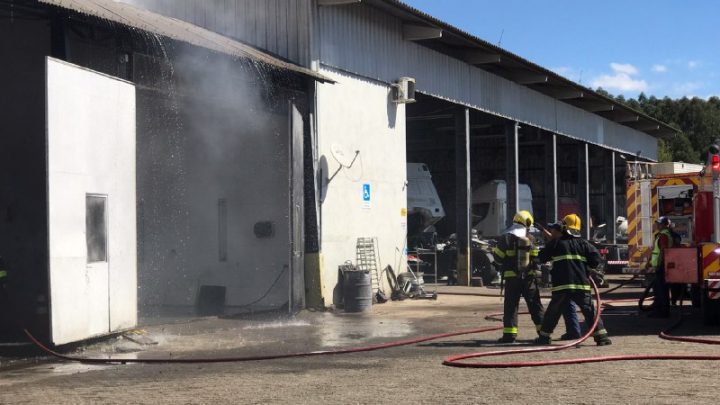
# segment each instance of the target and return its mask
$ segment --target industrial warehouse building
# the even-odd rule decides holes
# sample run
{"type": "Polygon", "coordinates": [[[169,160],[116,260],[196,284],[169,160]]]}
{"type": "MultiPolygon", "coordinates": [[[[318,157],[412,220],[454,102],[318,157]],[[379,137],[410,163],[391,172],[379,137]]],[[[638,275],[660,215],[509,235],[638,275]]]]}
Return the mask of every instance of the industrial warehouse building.
{"type": "Polygon", "coordinates": [[[14,283],[24,319],[33,319],[39,329],[45,324],[57,344],[125,328],[150,317],[184,314],[205,299],[209,307],[219,297],[226,313],[256,309],[331,305],[341,263],[356,259],[357,238],[375,238],[380,267],[404,268],[408,234],[408,163],[424,163],[431,173],[447,216],[436,224],[438,233],[458,235],[457,266],[460,283],[469,283],[473,190],[496,179],[507,183],[507,213],[518,209],[520,184],[528,184],[533,195],[532,207],[538,221],[554,221],[566,201],[572,201],[585,219],[592,216],[611,225],[625,207],[624,159],[656,160],[658,138],[674,133],[668,126],[395,0],[135,0],[120,4],[107,0],[0,1],[2,56],[13,64],[3,64],[3,181],[2,209],[7,211],[1,252],[15,272],[14,283]],[[108,310],[81,312],[94,305],[108,310]],[[60,327],[75,322],[77,330],[60,327]]]}

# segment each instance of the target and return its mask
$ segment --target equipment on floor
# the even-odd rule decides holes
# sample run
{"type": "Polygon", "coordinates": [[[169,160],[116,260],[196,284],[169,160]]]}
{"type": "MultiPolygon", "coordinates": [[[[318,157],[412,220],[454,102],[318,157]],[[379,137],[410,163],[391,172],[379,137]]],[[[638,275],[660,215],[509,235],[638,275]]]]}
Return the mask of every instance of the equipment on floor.
{"type": "Polygon", "coordinates": [[[390,286],[392,290],[391,299],[393,300],[416,299],[429,299],[433,300],[437,299],[437,292],[426,292],[423,279],[413,272],[411,268],[408,265],[408,271],[400,274],[396,276],[391,266],[387,266],[383,271],[385,272],[390,286]]]}

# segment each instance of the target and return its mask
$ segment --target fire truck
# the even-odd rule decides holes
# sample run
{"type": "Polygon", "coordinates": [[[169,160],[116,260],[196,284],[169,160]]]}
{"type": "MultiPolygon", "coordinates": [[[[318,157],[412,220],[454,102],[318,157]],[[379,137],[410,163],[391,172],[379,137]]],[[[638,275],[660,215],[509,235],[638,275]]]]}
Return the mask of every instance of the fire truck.
{"type": "Polygon", "coordinates": [[[653,223],[661,216],[667,216],[674,225],[672,230],[680,236],[681,244],[665,250],[664,255],[667,283],[691,285],[693,304],[701,306],[705,324],[720,324],[720,147],[713,145],[710,149],[708,164],[704,166],[673,162],[654,164],[628,161],[627,174],[628,265],[624,273],[643,274],[654,247],[655,236],[653,232],[653,223]]]}

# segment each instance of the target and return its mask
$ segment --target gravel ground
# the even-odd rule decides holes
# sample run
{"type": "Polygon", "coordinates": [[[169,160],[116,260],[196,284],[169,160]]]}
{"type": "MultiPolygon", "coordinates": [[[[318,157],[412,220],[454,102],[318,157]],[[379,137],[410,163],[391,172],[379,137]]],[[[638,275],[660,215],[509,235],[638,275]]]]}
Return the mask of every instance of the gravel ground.
{"type": "MultiPolygon", "coordinates": [[[[265,404],[270,403],[375,403],[389,401],[408,403],[526,403],[547,404],[570,403],[716,403],[717,363],[704,361],[640,361],[513,369],[461,369],[442,366],[441,361],[449,355],[498,349],[494,342],[500,331],[359,354],[241,363],[177,365],[122,365],[94,366],[52,361],[0,368],[0,404],[29,403],[35,404],[162,403],[182,404],[227,403],[265,404]]],[[[354,346],[434,333],[485,326],[499,326],[497,322],[483,320],[486,314],[501,310],[500,298],[442,295],[438,301],[406,301],[375,306],[371,314],[356,316],[341,314],[303,313],[293,320],[241,319],[230,320],[210,319],[179,325],[158,326],[147,329],[147,336],[158,341],[159,345],[142,348],[125,340],[114,340],[85,347],[75,353],[82,356],[184,357],[240,355],[354,346]]],[[[720,354],[717,346],[678,343],[661,340],[655,334],[669,322],[645,318],[629,306],[606,311],[604,318],[613,340],[613,346],[599,347],[589,344],[560,352],[519,355],[501,359],[511,361],[587,357],[599,355],[670,353],[720,354]]],[[[711,336],[720,334],[718,330],[703,328],[697,315],[692,315],[676,333],[711,336]]],[[[535,337],[528,316],[522,316],[519,348],[535,337]]],[[[614,296],[626,296],[631,290],[622,290],[614,296]]],[[[490,291],[483,289],[456,289],[460,291],[490,291]]]]}

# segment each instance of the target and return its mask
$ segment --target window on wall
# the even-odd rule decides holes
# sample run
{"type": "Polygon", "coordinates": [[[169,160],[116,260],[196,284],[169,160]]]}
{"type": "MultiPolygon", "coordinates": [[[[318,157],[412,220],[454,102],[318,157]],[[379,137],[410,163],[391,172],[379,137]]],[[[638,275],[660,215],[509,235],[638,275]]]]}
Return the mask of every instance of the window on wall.
{"type": "Polygon", "coordinates": [[[107,228],[106,217],[107,197],[98,195],[86,195],[86,230],[87,252],[87,263],[107,262],[107,228]]]}

